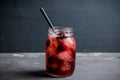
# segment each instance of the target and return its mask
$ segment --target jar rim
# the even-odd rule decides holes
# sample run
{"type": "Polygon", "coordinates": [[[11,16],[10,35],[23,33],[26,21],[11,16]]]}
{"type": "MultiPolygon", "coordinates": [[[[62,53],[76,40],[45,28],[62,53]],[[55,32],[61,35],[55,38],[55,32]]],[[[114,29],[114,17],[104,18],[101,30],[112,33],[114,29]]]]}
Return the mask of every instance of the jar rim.
{"type": "MultiPolygon", "coordinates": [[[[55,33],[57,31],[61,31],[66,32],[67,31],[72,32],[73,30],[73,28],[71,27],[64,27],[56,26],[54,27],[55,33]]],[[[51,27],[50,29],[49,27],[49,31],[52,31],[51,27]]]]}
{"type": "Polygon", "coordinates": [[[63,37],[73,36],[73,28],[69,27],[54,27],[54,31],[50,28],[49,27],[48,34],[49,35],[58,37],[62,37],[65,36],[63,37]]]}

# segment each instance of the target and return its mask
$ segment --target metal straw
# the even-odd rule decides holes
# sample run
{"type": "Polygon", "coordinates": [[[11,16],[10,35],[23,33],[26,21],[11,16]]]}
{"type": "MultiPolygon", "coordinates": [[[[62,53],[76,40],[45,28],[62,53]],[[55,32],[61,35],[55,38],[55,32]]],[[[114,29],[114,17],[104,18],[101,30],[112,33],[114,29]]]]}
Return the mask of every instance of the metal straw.
{"type": "Polygon", "coordinates": [[[54,27],[51,21],[47,15],[43,7],[41,7],[40,10],[42,13],[47,22],[52,30],[54,31],[54,27]]]}

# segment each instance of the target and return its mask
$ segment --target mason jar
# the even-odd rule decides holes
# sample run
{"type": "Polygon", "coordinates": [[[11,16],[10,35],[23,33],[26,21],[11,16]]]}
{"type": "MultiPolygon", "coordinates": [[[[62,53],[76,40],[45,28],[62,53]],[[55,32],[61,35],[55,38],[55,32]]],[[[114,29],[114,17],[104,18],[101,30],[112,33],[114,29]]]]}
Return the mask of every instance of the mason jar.
{"type": "Polygon", "coordinates": [[[55,77],[62,77],[69,76],[73,74],[75,68],[76,54],[76,43],[73,33],[73,29],[68,27],[69,28],[65,28],[55,27],[54,31],[51,29],[48,30],[48,37],[46,41],[46,68],[48,75],[55,77]]]}

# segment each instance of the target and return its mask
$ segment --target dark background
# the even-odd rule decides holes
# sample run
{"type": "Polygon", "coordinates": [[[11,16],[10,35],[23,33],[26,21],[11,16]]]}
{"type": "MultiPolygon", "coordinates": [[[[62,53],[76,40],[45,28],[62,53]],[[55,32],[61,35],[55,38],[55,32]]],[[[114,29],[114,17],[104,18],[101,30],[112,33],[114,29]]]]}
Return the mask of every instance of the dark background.
{"type": "Polygon", "coordinates": [[[45,50],[45,42],[47,35],[48,25],[45,20],[40,11],[39,12],[40,6],[43,6],[52,21],[54,25],[63,26],[68,26],[73,27],[74,31],[74,35],[76,39],[77,45],[77,52],[120,52],[120,4],[120,0],[0,0],[0,52],[44,52],[45,50]]]}

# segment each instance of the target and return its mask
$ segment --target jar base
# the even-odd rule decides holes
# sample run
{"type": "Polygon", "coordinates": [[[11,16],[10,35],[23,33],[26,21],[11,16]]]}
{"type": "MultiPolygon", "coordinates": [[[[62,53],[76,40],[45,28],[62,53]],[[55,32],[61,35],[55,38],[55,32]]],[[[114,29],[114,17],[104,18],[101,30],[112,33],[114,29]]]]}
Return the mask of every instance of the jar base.
{"type": "Polygon", "coordinates": [[[67,75],[58,75],[52,74],[47,72],[47,73],[49,76],[58,78],[67,77],[71,76],[73,74],[67,75]]]}

